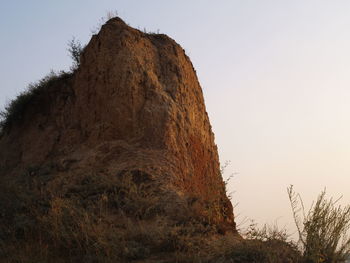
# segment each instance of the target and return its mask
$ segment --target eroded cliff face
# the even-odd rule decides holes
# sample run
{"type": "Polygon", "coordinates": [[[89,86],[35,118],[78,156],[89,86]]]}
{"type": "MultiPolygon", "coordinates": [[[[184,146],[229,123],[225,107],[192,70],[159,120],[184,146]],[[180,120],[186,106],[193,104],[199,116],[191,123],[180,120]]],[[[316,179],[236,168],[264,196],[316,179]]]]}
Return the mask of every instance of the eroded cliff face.
{"type": "Polygon", "coordinates": [[[219,233],[236,232],[232,206],[225,193],[225,188],[220,172],[217,149],[204,103],[203,95],[193,66],[183,50],[176,42],[165,35],[155,34],[146,34],[130,27],[117,17],[107,22],[98,34],[93,36],[81,55],[81,64],[74,74],[58,81],[48,91],[42,92],[26,111],[21,121],[14,123],[4,133],[0,139],[0,171],[3,178],[17,177],[30,167],[35,167],[33,174],[40,173],[40,178],[45,177],[38,171],[44,167],[50,175],[43,187],[51,196],[67,194],[67,189],[83,184],[77,178],[83,174],[92,173],[96,176],[107,176],[117,180],[126,173],[132,174],[132,179],[140,185],[143,182],[156,182],[159,195],[163,201],[159,213],[164,213],[172,220],[200,220],[216,227],[219,233]],[[181,216],[185,210],[186,216],[181,216]]]}

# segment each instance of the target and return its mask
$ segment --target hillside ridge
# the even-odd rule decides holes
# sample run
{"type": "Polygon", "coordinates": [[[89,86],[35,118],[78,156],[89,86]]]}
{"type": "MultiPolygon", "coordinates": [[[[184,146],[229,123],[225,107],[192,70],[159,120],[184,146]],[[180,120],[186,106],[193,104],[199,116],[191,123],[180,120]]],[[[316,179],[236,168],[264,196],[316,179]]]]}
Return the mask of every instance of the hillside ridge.
{"type": "MultiPolygon", "coordinates": [[[[93,36],[80,55],[80,66],[72,72],[49,77],[42,83],[45,87],[33,93],[23,106],[20,116],[8,123],[0,138],[0,179],[2,183],[1,220],[3,238],[2,242],[11,246],[46,243],[45,256],[51,258],[75,258],[65,250],[69,247],[79,255],[86,254],[86,259],[102,254],[125,260],[148,258],[165,249],[171,253],[182,251],[197,250],[218,235],[237,236],[232,205],[226,194],[225,185],[221,176],[217,149],[205,105],[202,91],[192,64],[182,48],[172,39],[162,34],[148,34],[132,28],[119,18],[112,18],[103,25],[99,33],[93,36]],[[158,234],[136,242],[134,236],[145,235],[144,228],[152,229],[158,234]],[[186,244],[187,240],[184,236],[198,241],[196,246],[186,244]],[[11,224],[23,220],[23,224],[11,224]],[[130,225],[138,226],[131,230],[130,225]],[[100,244],[96,248],[91,244],[100,244]]],[[[38,252],[34,248],[31,254],[38,252]]]]}

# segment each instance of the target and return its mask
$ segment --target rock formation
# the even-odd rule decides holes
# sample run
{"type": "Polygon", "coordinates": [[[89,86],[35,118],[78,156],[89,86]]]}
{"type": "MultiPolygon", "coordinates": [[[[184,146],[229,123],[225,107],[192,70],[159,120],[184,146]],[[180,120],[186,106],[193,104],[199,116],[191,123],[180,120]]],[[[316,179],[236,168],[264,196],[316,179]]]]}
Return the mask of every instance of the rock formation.
{"type": "MultiPolygon", "coordinates": [[[[74,200],[75,205],[96,213],[96,203],[104,201],[110,211],[108,224],[113,228],[113,213],[123,214],[132,219],[146,217],[151,220],[161,215],[174,225],[180,225],[193,220],[210,227],[219,235],[236,231],[231,204],[225,193],[225,186],[220,173],[217,149],[204,103],[202,91],[192,64],[182,48],[173,40],[163,34],[147,34],[128,26],[120,18],[113,18],[103,25],[99,33],[93,37],[81,54],[79,67],[71,74],[63,74],[51,81],[48,88],[35,95],[25,108],[19,120],[12,121],[3,131],[0,140],[0,180],[16,187],[8,190],[10,196],[14,189],[22,189],[19,184],[29,182],[25,187],[29,195],[34,191],[38,202],[46,203],[39,210],[41,220],[52,218],[54,207],[63,207],[74,200]],[[127,206],[126,195],[131,193],[130,187],[136,186],[135,194],[149,202],[154,197],[154,202],[141,211],[129,204],[139,204],[131,197],[127,206]],[[123,186],[118,185],[122,180],[123,186]]],[[[0,205],[4,222],[14,221],[15,215],[9,214],[7,204],[4,200],[0,205]]],[[[26,229],[15,230],[15,235],[26,236],[26,229]]],[[[19,207],[17,213],[28,214],[27,209],[19,207]]]]}

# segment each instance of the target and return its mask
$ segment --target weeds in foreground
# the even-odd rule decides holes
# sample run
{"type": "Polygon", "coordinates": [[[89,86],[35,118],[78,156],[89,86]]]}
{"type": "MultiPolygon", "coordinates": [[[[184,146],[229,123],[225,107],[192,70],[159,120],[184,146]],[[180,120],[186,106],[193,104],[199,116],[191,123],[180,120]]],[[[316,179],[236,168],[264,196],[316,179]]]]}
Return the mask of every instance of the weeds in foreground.
{"type": "Polygon", "coordinates": [[[203,244],[203,236],[209,235],[213,228],[209,225],[189,218],[181,222],[169,218],[164,210],[167,201],[166,194],[154,180],[148,175],[139,171],[122,172],[115,174],[94,173],[81,175],[57,174],[56,166],[50,164],[50,168],[44,167],[29,168],[24,173],[15,177],[2,178],[4,183],[0,185],[0,257],[6,262],[62,262],[63,258],[67,262],[130,262],[134,260],[149,259],[160,253],[167,253],[172,257],[168,262],[189,262],[200,253],[200,248],[203,244]]]}
{"type": "Polygon", "coordinates": [[[336,203],[340,200],[339,199],[335,200],[326,198],[326,190],[322,191],[315,202],[307,212],[305,209],[301,197],[294,190],[292,185],[288,189],[288,193],[296,226],[299,234],[299,242],[301,246],[301,250],[303,255],[303,262],[314,263],[332,263],[345,262],[350,253],[350,239],[348,235],[348,231],[350,227],[350,205],[342,207],[336,203]]]}
{"type": "Polygon", "coordinates": [[[301,262],[300,254],[294,242],[289,239],[286,229],[279,229],[277,225],[271,226],[265,225],[260,229],[252,220],[252,222],[245,231],[241,234],[244,238],[244,240],[233,247],[231,251],[227,254],[226,258],[230,260],[224,262],[245,263],[296,263],[301,262]]]}
{"type": "Polygon", "coordinates": [[[288,193],[296,226],[297,226],[299,237],[299,242],[294,242],[290,240],[285,229],[280,229],[276,226],[273,227],[265,225],[259,229],[256,224],[252,223],[242,235],[246,238],[234,247],[227,253],[226,258],[232,261],[228,262],[245,263],[251,262],[268,263],[277,263],[281,262],[300,263],[345,263],[350,254],[350,239],[347,232],[350,228],[350,206],[341,207],[338,203],[339,199],[326,199],[326,192],[322,191],[315,202],[307,212],[306,212],[300,195],[294,192],[293,186],[288,187],[288,193]]]}

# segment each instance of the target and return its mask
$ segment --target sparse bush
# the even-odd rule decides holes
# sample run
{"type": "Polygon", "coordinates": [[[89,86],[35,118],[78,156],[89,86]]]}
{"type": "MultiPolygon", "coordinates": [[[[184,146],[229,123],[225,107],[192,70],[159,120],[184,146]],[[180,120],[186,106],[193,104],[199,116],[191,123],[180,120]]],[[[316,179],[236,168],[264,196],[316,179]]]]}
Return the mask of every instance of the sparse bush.
{"type": "Polygon", "coordinates": [[[294,192],[293,186],[288,187],[288,193],[296,226],[298,230],[299,240],[303,255],[303,262],[310,263],[334,263],[345,262],[350,252],[350,239],[347,233],[350,226],[350,206],[342,207],[336,203],[340,200],[327,199],[325,190],[321,192],[316,201],[306,213],[300,195],[294,192]]]}
{"type": "Polygon", "coordinates": [[[288,243],[283,242],[276,240],[264,241],[258,240],[252,239],[254,240],[245,240],[237,244],[232,250],[226,257],[227,260],[222,262],[245,263],[296,263],[300,262],[300,256],[298,251],[292,246],[288,243]]]}
{"type": "Polygon", "coordinates": [[[103,25],[109,20],[113,18],[118,17],[118,11],[116,10],[109,10],[111,11],[107,11],[105,16],[101,17],[98,22],[96,26],[92,29],[91,28],[91,33],[93,34],[97,34],[100,30],[102,26],[103,25]]]}
{"type": "Polygon", "coordinates": [[[68,42],[68,51],[71,58],[73,62],[73,65],[71,66],[71,70],[74,71],[79,67],[80,63],[80,57],[83,50],[84,49],[79,40],[78,40],[73,37],[71,41],[68,42]]]}
{"type": "Polygon", "coordinates": [[[293,241],[290,240],[286,230],[284,229],[280,229],[275,225],[271,227],[266,225],[259,229],[253,220],[244,232],[240,233],[243,238],[236,237],[227,240],[227,237],[224,237],[212,246],[214,249],[212,258],[207,262],[220,263],[300,263],[301,255],[293,241]]]}
{"type": "Polygon", "coordinates": [[[258,228],[256,223],[252,222],[242,234],[245,239],[232,248],[232,250],[227,257],[233,261],[231,262],[244,263],[252,262],[261,263],[296,263],[300,262],[300,254],[296,246],[293,241],[289,240],[289,236],[287,233],[286,229],[279,229],[277,225],[269,226],[265,224],[262,228],[258,228]]]}
{"type": "Polygon", "coordinates": [[[247,229],[242,234],[246,239],[250,240],[254,240],[267,241],[276,240],[282,242],[289,242],[289,236],[286,229],[280,229],[277,224],[272,225],[272,226],[265,224],[260,229],[254,221],[251,221],[251,222],[247,229]]]}

